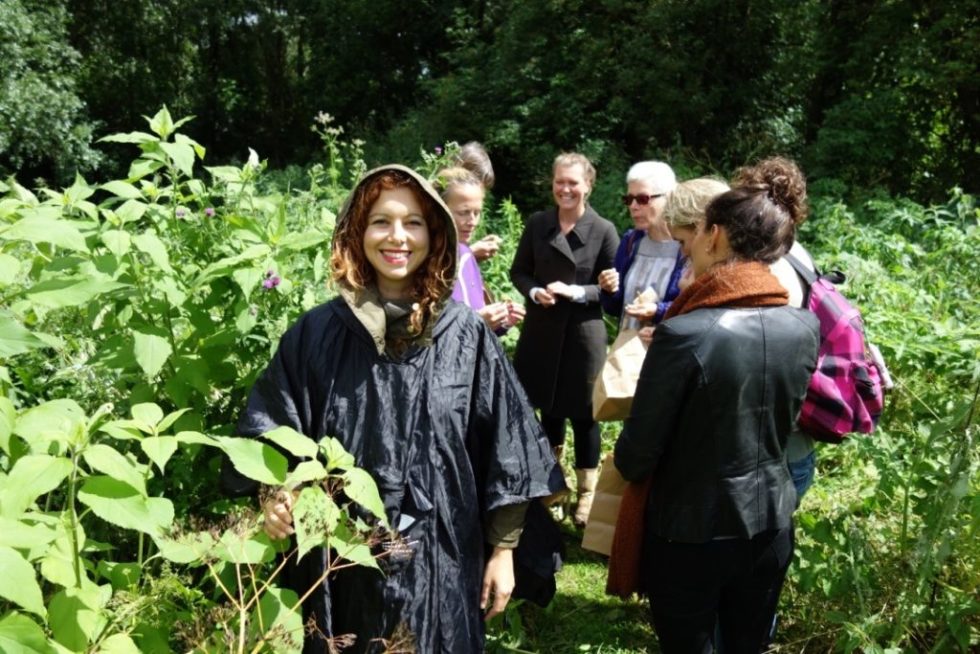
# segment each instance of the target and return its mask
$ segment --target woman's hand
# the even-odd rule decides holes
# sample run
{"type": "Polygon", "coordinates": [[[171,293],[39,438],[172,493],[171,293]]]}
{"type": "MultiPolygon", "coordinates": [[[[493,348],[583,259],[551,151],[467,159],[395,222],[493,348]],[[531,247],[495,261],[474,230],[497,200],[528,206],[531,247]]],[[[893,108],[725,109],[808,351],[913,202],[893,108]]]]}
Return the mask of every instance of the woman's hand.
{"type": "Polygon", "coordinates": [[[503,612],[512,594],[515,584],[513,560],[513,549],[495,547],[487,563],[484,576],[480,602],[480,608],[486,611],[491,595],[493,599],[492,605],[485,615],[486,621],[503,612]]]}
{"type": "Polygon", "coordinates": [[[624,307],[624,313],[639,320],[650,320],[655,317],[658,307],[657,303],[645,303],[635,302],[624,307]]]}
{"type": "Polygon", "coordinates": [[[534,301],[541,306],[547,308],[556,305],[556,299],[554,295],[550,290],[539,288],[532,299],[534,301]]]}
{"type": "Polygon", "coordinates": [[[508,310],[508,327],[514,326],[522,321],[526,314],[526,309],[524,305],[507,300],[506,302],[508,310]]]}
{"type": "Polygon", "coordinates": [[[264,521],[263,526],[265,532],[274,540],[286,538],[295,533],[292,526],[293,520],[292,514],[293,500],[291,494],[285,491],[279,491],[274,496],[267,500],[263,506],[264,521]]]}
{"type": "Polygon", "coordinates": [[[617,292],[619,288],[620,277],[618,272],[614,267],[606,270],[601,271],[598,277],[598,283],[601,289],[606,292],[611,294],[617,292]]]}
{"type": "Polygon", "coordinates": [[[651,326],[641,328],[638,332],[638,337],[645,347],[649,347],[652,340],[655,328],[651,326]]]}
{"type": "Polygon", "coordinates": [[[469,245],[471,251],[479,263],[491,258],[497,254],[503,239],[495,234],[490,234],[475,242],[469,245]]]}
{"type": "Polygon", "coordinates": [[[491,330],[495,331],[501,328],[511,326],[508,322],[509,314],[508,306],[506,302],[497,302],[483,307],[476,312],[484,320],[491,330]]]}

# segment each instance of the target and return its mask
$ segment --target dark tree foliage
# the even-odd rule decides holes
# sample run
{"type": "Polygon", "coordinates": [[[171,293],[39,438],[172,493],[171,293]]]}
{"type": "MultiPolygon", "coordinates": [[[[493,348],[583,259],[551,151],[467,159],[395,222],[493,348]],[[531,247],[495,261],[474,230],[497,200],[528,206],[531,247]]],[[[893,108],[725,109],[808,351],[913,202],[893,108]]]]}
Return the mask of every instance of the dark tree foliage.
{"type": "Polygon", "coordinates": [[[681,171],[727,170],[763,155],[782,153],[801,159],[812,178],[835,177],[854,189],[879,187],[927,201],[941,199],[954,184],[977,190],[980,32],[976,0],[800,0],[553,0],[396,3],[388,0],[170,0],[119,3],[102,0],[13,0],[2,3],[4,86],[0,93],[1,164],[11,168],[38,166],[70,174],[71,165],[92,164],[82,153],[94,123],[102,134],[135,129],[141,116],[166,103],[176,114],[198,116],[186,130],[210,149],[212,160],[242,159],[251,146],[276,166],[310,161],[320,142],[309,130],[318,112],[330,113],[336,124],[368,141],[368,155],[373,161],[414,159],[419,146],[431,147],[448,140],[483,140],[498,166],[499,191],[536,205],[547,198],[541,186],[556,151],[579,149],[594,157],[601,171],[596,200],[613,196],[628,163],[651,156],[668,160],[681,171]]]}

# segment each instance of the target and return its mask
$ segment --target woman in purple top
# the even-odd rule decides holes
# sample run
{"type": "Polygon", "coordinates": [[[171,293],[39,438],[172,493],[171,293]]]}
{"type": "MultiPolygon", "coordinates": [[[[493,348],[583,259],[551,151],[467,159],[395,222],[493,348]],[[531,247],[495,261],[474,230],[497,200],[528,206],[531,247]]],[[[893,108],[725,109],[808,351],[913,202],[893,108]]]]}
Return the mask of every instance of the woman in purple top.
{"type": "Polygon", "coordinates": [[[486,304],[485,289],[476,257],[468,245],[480,221],[485,191],[482,184],[472,172],[460,167],[442,169],[437,175],[435,183],[452,214],[458,233],[458,269],[456,281],[452,293],[452,300],[465,304],[475,310],[492,330],[500,334],[522,320],[525,312],[523,306],[509,301],[486,304]]]}

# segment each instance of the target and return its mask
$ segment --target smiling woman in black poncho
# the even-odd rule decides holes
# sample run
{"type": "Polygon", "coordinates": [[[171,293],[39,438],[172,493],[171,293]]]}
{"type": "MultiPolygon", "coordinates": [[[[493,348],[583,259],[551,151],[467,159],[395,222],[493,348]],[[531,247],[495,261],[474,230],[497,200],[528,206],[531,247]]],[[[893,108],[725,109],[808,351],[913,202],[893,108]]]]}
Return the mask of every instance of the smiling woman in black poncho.
{"type": "MultiPolygon", "coordinates": [[[[338,217],[331,260],[332,276],[341,296],[303,315],[283,337],[274,358],[254,386],[239,425],[239,434],[252,437],[284,424],[314,439],[334,435],[378,484],[390,524],[400,529],[399,537],[411,546],[411,556],[382,562],[385,574],[359,566],[332,573],[322,590],[304,603],[305,617],[314,616],[319,629],[329,637],[355,633],[357,641],[349,651],[383,651],[383,640],[408,629],[419,652],[475,652],[483,650],[483,606],[493,615],[503,610],[514,587],[513,554],[530,500],[554,492],[563,484],[547,441],[493,332],[465,305],[448,302],[455,274],[456,236],[451,214],[427,182],[408,168],[391,165],[370,172],[359,182],[338,217]]],[[[281,498],[265,505],[265,530],[276,539],[292,534],[290,502],[281,498]]],[[[324,556],[310,556],[284,572],[287,584],[305,591],[324,571],[324,556]]],[[[307,635],[304,652],[327,652],[325,640],[307,635]]],[[[236,479],[224,480],[235,491],[236,479]]]]}

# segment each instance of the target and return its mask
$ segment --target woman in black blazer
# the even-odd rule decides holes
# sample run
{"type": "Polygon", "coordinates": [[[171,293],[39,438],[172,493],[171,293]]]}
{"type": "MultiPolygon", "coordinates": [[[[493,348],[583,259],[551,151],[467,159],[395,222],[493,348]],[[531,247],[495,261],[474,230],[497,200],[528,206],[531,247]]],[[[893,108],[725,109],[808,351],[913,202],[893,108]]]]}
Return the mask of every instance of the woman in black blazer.
{"type": "Polygon", "coordinates": [[[564,444],[565,420],[570,419],[574,433],[576,477],[579,495],[573,521],[580,526],[587,520],[595,487],[600,451],[599,429],[592,417],[592,388],[604,362],[607,341],[597,281],[599,272],[612,266],[619,240],[615,227],[592,209],[587,201],[595,179],[595,171],[590,161],[579,153],[564,153],[554,160],[552,189],[556,207],[532,215],[521,238],[510,272],[512,282],[530,300],[515,356],[514,365],[533,405],[540,409],[542,423],[553,447],[560,448],[564,444]]]}

